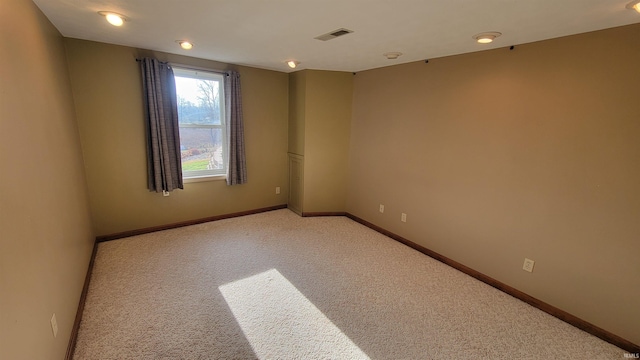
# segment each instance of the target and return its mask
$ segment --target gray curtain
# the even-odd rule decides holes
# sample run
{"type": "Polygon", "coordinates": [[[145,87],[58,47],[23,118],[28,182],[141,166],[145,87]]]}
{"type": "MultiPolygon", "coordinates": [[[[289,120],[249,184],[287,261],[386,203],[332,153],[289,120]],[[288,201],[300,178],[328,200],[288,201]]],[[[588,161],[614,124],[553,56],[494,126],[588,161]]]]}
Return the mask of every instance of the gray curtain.
{"type": "Polygon", "coordinates": [[[245,155],[244,133],[242,103],[240,81],[240,74],[235,71],[227,71],[225,85],[225,98],[227,138],[229,151],[228,154],[227,185],[233,185],[246,183],[247,179],[247,173],[245,155]]]}
{"type": "Polygon", "coordinates": [[[146,119],[147,141],[148,190],[157,192],[170,191],[178,188],[183,189],[180,148],[176,92],[174,75],[170,65],[151,58],[145,58],[140,61],[142,73],[146,119]]]}

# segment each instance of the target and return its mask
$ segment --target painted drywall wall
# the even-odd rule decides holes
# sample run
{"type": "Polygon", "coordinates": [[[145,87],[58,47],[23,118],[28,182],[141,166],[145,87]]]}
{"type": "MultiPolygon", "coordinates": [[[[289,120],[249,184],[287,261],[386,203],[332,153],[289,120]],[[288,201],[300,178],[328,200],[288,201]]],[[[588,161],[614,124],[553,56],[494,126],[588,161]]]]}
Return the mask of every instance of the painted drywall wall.
{"type": "Polygon", "coordinates": [[[234,67],[241,75],[248,175],[248,183],[230,187],[222,180],[185,184],[184,190],[176,190],[168,197],[146,190],[146,145],[140,71],[136,58],[153,55],[161,60],[184,65],[220,70],[232,69],[230,65],[211,61],[132,48],[74,39],[65,39],[88,182],[92,215],[97,234],[102,235],[284,204],[288,190],[287,151],[288,127],[288,74],[240,66],[234,67]],[[275,194],[276,186],[281,187],[281,194],[275,194]]]}
{"type": "Polygon", "coordinates": [[[65,355],[92,249],[94,237],[91,227],[88,198],[62,36],[31,1],[15,0],[3,0],[0,6],[0,105],[0,359],[62,359],[65,355]],[[50,321],[55,312],[59,332],[54,339],[50,321]]]}
{"type": "Polygon", "coordinates": [[[361,72],[355,75],[347,211],[448,257],[640,345],[640,261],[640,113],[640,104],[637,100],[640,78],[640,24],[518,46],[439,59],[361,72]],[[525,256],[536,261],[533,274],[521,270],[525,256]],[[384,215],[378,212],[379,203],[387,206],[384,215]],[[408,215],[406,224],[400,221],[402,211],[408,215]]]}
{"type": "Polygon", "coordinates": [[[341,212],[345,211],[347,187],[347,177],[349,142],[351,127],[351,120],[353,84],[353,74],[344,72],[309,70],[304,70],[306,77],[305,81],[304,154],[304,181],[303,212],[341,212]]]}
{"type": "MultiPolygon", "coordinates": [[[[353,84],[353,73],[313,70],[303,70],[289,74],[289,142],[288,146],[290,154],[302,155],[304,180],[301,186],[302,193],[291,196],[302,199],[302,210],[295,206],[296,211],[307,213],[328,212],[345,212],[348,158],[353,84]]],[[[291,188],[298,189],[298,185],[291,188]]]]}
{"type": "Polygon", "coordinates": [[[289,115],[288,138],[288,151],[293,154],[304,156],[305,138],[305,131],[306,79],[307,71],[300,71],[289,74],[289,115]]]}

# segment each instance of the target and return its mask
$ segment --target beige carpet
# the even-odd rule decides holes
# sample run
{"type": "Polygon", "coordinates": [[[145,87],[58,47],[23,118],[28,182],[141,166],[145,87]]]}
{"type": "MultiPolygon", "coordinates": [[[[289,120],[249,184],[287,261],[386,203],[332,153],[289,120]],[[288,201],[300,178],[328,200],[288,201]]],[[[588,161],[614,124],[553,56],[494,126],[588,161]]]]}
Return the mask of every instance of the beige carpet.
{"type": "Polygon", "coordinates": [[[624,351],[565,323],[466,275],[344,217],[301,218],[286,209],[138,236],[99,244],[96,260],[76,347],[74,359],[458,359],[624,359],[624,351]]]}

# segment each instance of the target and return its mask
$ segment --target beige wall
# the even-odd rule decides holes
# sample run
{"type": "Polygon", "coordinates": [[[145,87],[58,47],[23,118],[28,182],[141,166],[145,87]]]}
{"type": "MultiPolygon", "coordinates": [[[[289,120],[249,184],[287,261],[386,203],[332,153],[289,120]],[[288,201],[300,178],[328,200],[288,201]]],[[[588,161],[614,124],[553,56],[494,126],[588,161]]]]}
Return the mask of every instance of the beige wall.
{"type": "Polygon", "coordinates": [[[146,146],[140,72],[136,58],[144,56],[155,56],[161,60],[186,65],[225,70],[229,65],[211,61],[74,39],[65,39],[87,174],[94,225],[98,235],[102,235],[272,206],[285,204],[288,187],[287,171],[288,75],[284,73],[237,66],[241,76],[248,174],[248,183],[230,187],[222,180],[185,184],[184,190],[176,190],[168,197],[146,190],[146,146]],[[281,194],[275,195],[276,186],[281,187],[281,194]]]}
{"type": "Polygon", "coordinates": [[[640,59],[640,25],[631,26],[502,49],[362,72],[357,74],[310,70],[288,74],[239,66],[243,87],[249,183],[228,188],[223,181],[192,183],[166,197],[146,191],[145,148],[140,76],[135,58],[148,55],[187,65],[225,69],[231,66],[210,61],[66,38],[66,63],[62,37],[31,2],[10,0],[0,2],[0,73],[0,165],[1,171],[0,201],[0,359],[58,359],[64,356],[92,245],[91,212],[96,233],[101,235],[286,203],[288,188],[286,151],[305,155],[305,212],[348,211],[636,343],[640,343],[640,308],[636,303],[640,293],[640,241],[640,124],[640,104],[636,101],[640,74],[636,69],[640,59]],[[520,270],[524,256],[537,261],[533,274],[520,270]],[[54,340],[49,321],[55,311],[61,331],[54,340]],[[400,223],[400,212],[408,213],[408,223],[400,223]],[[379,203],[387,205],[384,215],[378,212],[379,203]]]}
{"type": "Polygon", "coordinates": [[[330,71],[305,70],[306,76],[305,112],[304,169],[304,181],[303,212],[337,212],[345,211],[345,205],[347,190],[347,175],[349,143],[351,123],[351,115],[353,84],[353,77],[352,73],[330,71]]]}
{"type": "Polygon", "coordinates": [[[0,359],[63,359],[68,343],[93,244],[93,240],[84,172],[62,37],[31,1],[15,0],[2,0],[0,6],[0,156],[0,359]],[[53,336],[50,320],[55,312],[59,329],[57,337],[53,336]]]}
{"type": "Polygon", "coordinates": [[[295,209],[306,213],[313,212],[344,212],[347,188],[347,173],[353,84],[353,74],[344,72],[309,70],[304,70],[289,74],[289,153],[304,156],[303,165],[304,181],[302,185],[302,193],[297,195],[302,198],[302,209],[295,209]]]}
{"type": "Polygon", "coordinates": [[[289,115],[288,138],[288,151],[291,153],[304,156],[305,138],[305,129],[306,81],[307,71],[299,71],[289,74],[289,115]]]}
{"type": "Polygon", "coordinates": [[[347,211],[398,234],[638,344],[640,340],[640,260],[640,103],[637,99],[640,81],[640,25],[636,25],[518,46],[512,51],[506,48],[361,72],[355,76],[347,211]],[[533,274],[520,270],[525,256],[536,261],[533,274]],[[400,212],[408,213],[407,223],[400,222],[400,212]],[[380,203],[387,205],[384,215],[377,212],[380,203]]]}

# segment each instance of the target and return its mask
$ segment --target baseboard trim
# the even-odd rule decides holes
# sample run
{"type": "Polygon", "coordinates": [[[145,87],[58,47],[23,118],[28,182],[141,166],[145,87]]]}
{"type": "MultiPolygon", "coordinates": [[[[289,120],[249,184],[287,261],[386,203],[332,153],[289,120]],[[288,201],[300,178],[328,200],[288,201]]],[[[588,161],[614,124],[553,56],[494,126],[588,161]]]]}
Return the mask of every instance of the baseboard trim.
{"type": "Polygon", "coordinates": [[[98,246],[97,247],[97,242],[94,242],[92,252],[87,271],[76,314],[66,352],[65,360],[71,360],[75,349],[77,338],[83,313],[90,282],[91,277],[93,269],[98,246]]]}
{"type": "Polygon", "coordinates": [[[334,216],[347,216],[346,212],[303,212],[301,216],[304,217],[315,217],[334,216]]]}
{"type": "MultiPolygon", "coordinates": [[[[341,216],[345,216],[359,223],[456,269],[514,297],[527,303],[567,323],[633,354],[640,353],[640,345],[634,343],[540,300],[501,282],[416,243],[347,212],[303,212],[302,217],[341,216]]],[[[153,227],[129,231],[97,237],[93,249],[69,342],[65,360],[71,360],[74,352],[79,328],[81,320],[97,249],[97,244],[101,242],[164,230],[230,218],[249,215],[287,208],[287,204],[227,214],[153,227]]]]}
{"type": "Polygon", "coordinates": [[[431,250],[354,215],[346,212],[347,217],[355,221],[414,249],[422,253],[454,268],[487,284],[529,304],[567,323],[633,354],[640,353],[640,346],[612,333],[540,300],[501,282],[431,250]]]}
{"type": "Polygon", "coordinates": [[[113,240],[160,231],[198,224],[225,219],[255,214],[287,208],[286,204],[274,206],[227,214],[220,215],[192,220],[169,224],[146,228],[132,230],[106,235],[96,237],[96,242],[103,242],[113,240]]]}

